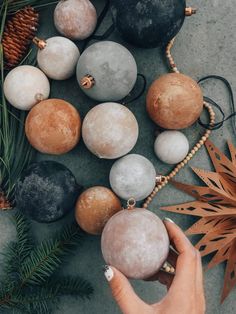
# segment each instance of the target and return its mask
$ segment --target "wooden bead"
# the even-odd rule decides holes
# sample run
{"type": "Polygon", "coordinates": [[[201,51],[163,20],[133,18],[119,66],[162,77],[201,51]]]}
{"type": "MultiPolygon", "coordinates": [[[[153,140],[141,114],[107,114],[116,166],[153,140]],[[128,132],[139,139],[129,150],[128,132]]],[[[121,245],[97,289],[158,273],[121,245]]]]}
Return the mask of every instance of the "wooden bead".
{"type": "Polygon", "coordinates": [[[173,267],[170,268],[170,273],[174,273],[175,272],[175,268],[173,267]]]}
{"type": "Polygon", "coordinates": [[[171,269],[168,265],[165,269],[166,272],[170,272],[171,269]]]}
{"type": "Polygon", "coordinates": [[[196,146],[198,149],[202,147],[201,146],[200,143],[197,143],[196,146]]]}
{"type": "Polygon", "coordinates": [[[147,202],[146,204],[145,202],[143,205],[144,208],[147,208],[148,206],[147,202]]]}
{"type": "Polygon", "coordinates": [[[202,139],[204,141],[208,140],[207,139],[206,136],[203,136],[202,139]]]}

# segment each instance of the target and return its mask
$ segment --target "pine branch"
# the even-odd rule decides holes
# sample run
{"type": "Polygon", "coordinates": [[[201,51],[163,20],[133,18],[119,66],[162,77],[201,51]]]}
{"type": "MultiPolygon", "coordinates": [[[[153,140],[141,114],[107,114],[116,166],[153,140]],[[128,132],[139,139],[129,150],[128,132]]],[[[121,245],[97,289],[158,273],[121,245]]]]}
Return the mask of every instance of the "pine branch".
{"type": "Polygon", "coordinates": [[[62,263],[64,257],[70,253],[80,243],[82,239],[83,233],[79,227],[74,224],[62,232],[61,236],[57,236],[54,240],[48,240],[41,243],[37,248],[33,250],[28,258],[27,257],[22,266],[21,280],[22,284],[21,285],[22,287],[28,284],[34,284],[38,285],[44,282],[59,268],[62,263]]]}

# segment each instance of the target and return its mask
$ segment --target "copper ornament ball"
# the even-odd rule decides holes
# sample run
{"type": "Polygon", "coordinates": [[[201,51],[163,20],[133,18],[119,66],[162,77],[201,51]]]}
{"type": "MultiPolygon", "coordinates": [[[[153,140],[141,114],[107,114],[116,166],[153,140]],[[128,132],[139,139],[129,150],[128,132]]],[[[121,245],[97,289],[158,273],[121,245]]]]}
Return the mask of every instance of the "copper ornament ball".
{"type": "Polygon", "coordinates": [[[97,15],[96,10],[92,3],[88,0],[61,0],[57,5],[54,12],[54,22],[55,26],[59,33],[73,40],[83,40],[90,36],[94,32],[97,22],[97,15]]]}
{"type": "Polygon", "coordinates": [[[81,194],[77,201],[76,206],[75,214],[76,220],[82,229],[88,233],[96,235],[101,234],[103,229],[109,218],[122,209],[120,200],[118,198],[111,190],[105,187],[101,186],[96,186],[88,189],[81,194]]]}
{"type": "Polygon", "coordinates": [[[146,100],[146,108],[151,119],[157,124],[163,128],[168,129],[183,129],[192,125],[199,117],[203,109],[203,97],[202,92],[196,81],[185,75],[177,73],[171,73],[162,76],[158,79],[154,81],[149,89],[146,100]]]}
{"type": "Polygon", "coordinates": [[[167,258],[169,250],[169,238],[165,227],[161,220],[153,213],[143,208],[135,208],[129,210],[127,209],[123,210],[112,216],[105,226],[102,234],[101,245],[102,252],[104,259],[107,264],[115,267],[130,279],[146,279],[154,275],[163,265],[167,258]]]}
{"type": "Polygon", "coordinates": [[[80,139],[81,127],[81,121],[79,113],[70,103],[60,99],[48,99],[37,104],[29,113],[26,120],[25,127],[26,136],[33,147],[42,153],[58,155],[68,152],[76,146],[80,139]]]}

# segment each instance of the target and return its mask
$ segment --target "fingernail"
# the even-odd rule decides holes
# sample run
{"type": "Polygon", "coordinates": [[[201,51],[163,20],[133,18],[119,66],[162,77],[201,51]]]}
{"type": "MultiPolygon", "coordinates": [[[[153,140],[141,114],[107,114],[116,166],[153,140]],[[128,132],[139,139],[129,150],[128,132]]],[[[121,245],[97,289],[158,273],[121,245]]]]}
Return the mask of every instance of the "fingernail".
{"type": "Polygon", "coordinates": [[[112,279],[114,275],[113,271],[111,267],[107,265],[105,265],[103,269],[104,270],[104,274],[108,282],[110,282],[112,279]]]}
{"type": "Polygon", "coordinates": [[[174,221],[169,218],[165,217],[164,220],[165,221],[167,221],[171,223],[174,223],[174,221]]]}

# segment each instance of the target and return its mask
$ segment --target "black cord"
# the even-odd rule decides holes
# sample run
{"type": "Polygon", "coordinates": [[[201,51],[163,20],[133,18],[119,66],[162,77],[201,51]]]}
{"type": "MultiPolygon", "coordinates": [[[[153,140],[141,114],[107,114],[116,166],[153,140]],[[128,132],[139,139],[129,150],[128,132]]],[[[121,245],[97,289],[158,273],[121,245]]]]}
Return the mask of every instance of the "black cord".
{"type": "Polygon", "coordinates": [[[138,94],[129,100],[127,99],[131,96],[130,95],[125,97],[122,101],[121,103],[126,105],[131,103],[138,99],[142,96],[146,89],[147,82],[146,78],[144,74],[138,73],[137,76],[141,78],[142,78],[143,82],[143,84],[142,88],[138,94]]]}
{"type": "MultiPolygon", "coordinates": [[[[205,128],[209,129],[214,130],[221,128],[226,121],[236,116],[234,97],[233,91],[231,85],[228,80],[223,77],[216,75],[209,75],[202,78],[197,82],[200,83],[210,79],[215,79],[220,81],[224,83],[228,90],[229,91],[230,101],[231,112],[232,112],[229,116],[225,118],[225,114],[220,105],[219,105],[209,97],[204,97],[204,100],[209,103],[213,106],[218,109],[222,116],[222,120],[213,124],[212,126],[208,123],[203,123],[199,117],[198,123],[205,128]]],[[[232,126],[235,133],[236,133],[236,121],[231,120],[232,122],[232,126]]]]}

